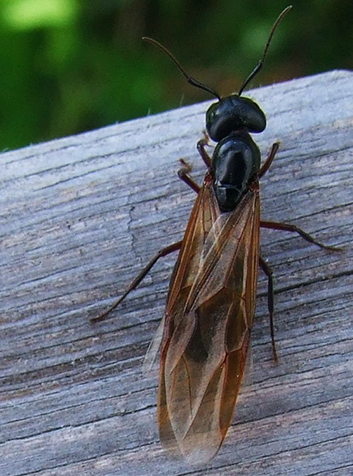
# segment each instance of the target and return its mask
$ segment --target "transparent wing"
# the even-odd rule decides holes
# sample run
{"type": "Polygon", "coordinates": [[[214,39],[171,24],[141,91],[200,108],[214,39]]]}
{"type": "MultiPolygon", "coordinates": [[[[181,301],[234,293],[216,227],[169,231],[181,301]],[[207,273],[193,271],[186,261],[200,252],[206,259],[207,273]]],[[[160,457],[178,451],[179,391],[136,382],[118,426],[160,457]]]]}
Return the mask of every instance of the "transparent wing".
{"type": "Polygon", "coordinates": [[[208,187],[203,186],[198,194],[185,232],[182,246],[170,280],[169,293],[167,300],[167,311],[160,323],[147,351],[142,368],[143,374],[149,374],[154,371],[155,363],[157,359],[158,353],[163,345],[163,337],[169,334],[168,327],[172,320],[167,317],[169,315],[168,308],[175,307],[175,302],[182,303],[191,288],[200,264],[200,254],[203,249],[209,233],[218,217],[221,215],[217,201],[212,190],[208,187]]]}
{"type": "Polygon", "coordinates": [[[146,376],[151,376],[151,375],[155,376],[154,371],[158,374],[157,359],[158,353],[160,349],[163,336],[165,324],[165,316],[164,316],[159,324],[152,341],[151,342],[146,353],[142,367],[142,373],[146,376]]]}
{"type": "Polygon", "coordinates": [[[215,213],[213,188],[205,186],[199,205],[202,209],[193,211],[188,229],[184,252],[180,255],[174,275],[166,312],[166,324],[161,358],[159,398],[159,423],[161,440],[164,446],[180,453],[191,463],[205,462],[214,456],[223,440],[233,417],[235,404],[244,372],[255,307],[259,244],[259,195],[254,192],[249,192],[234,211],[220,217],[219,211],[215,213]],[[198,234],[204,228],[203,216],[213,217],[206,221],[207,226],[201,240],[198,234]],[[191,258],[191,263],[183,261],[191,258]]]}

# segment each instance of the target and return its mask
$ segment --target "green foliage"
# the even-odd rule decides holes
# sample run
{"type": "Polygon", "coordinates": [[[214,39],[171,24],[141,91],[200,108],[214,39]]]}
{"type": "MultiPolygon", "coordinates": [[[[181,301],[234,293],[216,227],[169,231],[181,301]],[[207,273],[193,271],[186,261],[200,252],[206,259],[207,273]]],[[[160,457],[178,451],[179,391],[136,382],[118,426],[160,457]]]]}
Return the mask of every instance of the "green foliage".
{"type": "MultiPolygon", "coordinates": [[[[258,61],[272,24],[287,2],[255,2],[251,0],[205,0],[201,2],[190,0],[4,0],[0,2],[1,61],[0,116],[0,151],[96,128],[102,126],[209,98],[207,94],[189,86],[167,57],[152,46],[141,41],[143,35],[154,37],[167,46],[176,56],[188,72],[221,93],[227,93],[236,90],[258,61]]],[[[337,68],[349,68],[353,66],[352,36],[353,1],[345,0],[306,1],[298,0],[277,31],[264,70],[251,86],[284,80],[337,68]]]]}

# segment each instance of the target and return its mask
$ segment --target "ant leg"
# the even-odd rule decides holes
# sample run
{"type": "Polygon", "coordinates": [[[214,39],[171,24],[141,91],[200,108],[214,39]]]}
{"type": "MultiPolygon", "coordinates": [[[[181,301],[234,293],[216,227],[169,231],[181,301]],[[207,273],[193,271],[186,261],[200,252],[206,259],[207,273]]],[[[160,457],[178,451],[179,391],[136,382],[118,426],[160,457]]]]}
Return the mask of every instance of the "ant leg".
{"type": "Polygon", "coordinates": [[[259,171],[258,176],[260,178],[267,172],[271,165],[279,148],[280,142],[275,142],[272,146],[268,155],[259,171]]]}
{"type": "MultiPolygon", "coordinates": [[[[141,271],[131,283],[127,289],[124,293],[112,306],[102,313],[96,317],[91,318],[90,321],[93,323],[98,322],[104,320],[107,315],[111,312],[124,300],[131,291],[135,289],[148,273],[152,268],[159,258],[163,257],[171,253],[180,249],[182,244],[182,240],[181,240],[160,250],[152,259],[141,271]]],[[[178,172],[179,178],[185,182],[189,186],[197,193],[199,192],[201,187],[195,182],[189,174],[191,170],[191,168],[187,162],[180,158],[180,160],[183,166],[178,172]]]]}
{"type": "Polygon", "coordinates": [[[180,161],[183,165],[181,169],[178,170],[178,177],[191,188],[197,193],[199,192],[201,187],[198,185],[190,175],[192,168],[184,159],[180,159],[180,161]]]}
{"type": "Polygon", "coordinates": [[[197,149],[201,157],[205,164],[208,168],[211,168],[212,160],[208,153],[206,152],[205,147],[208,146],[209,139],[207,134],[205,132],[205,136],[204,138],[199,140],[197,144],[197,149]]]}
{"type": "Polygon", "coordinates": [[[163,257],[171,253],[180,249],[183,241],[179,241],[161,249],[151,260],[141,271],[131,283],[127,289],[121,297],[107,310],[96,317],[91,318],[90,321],[93,323],[101,321],[121,303],[127,296],[131,291],[135,289],[152,268],[159,258],[163,257]]]}
{"type": "Polygon", "coordinates": [[[270,320],[270,330],[272,346],[273,354],[274,361],[277,362],[278,360],[276,349],[275,339],[274,332],[274,323],[273,319],[274,307],[274,296],[273,279],[273,275],[272,270],[263,258],[259,255],[259,264],[261,268],[266,275],[268,279],[268,308],[270,320]]]}
{"type": "Polygon", "coordinates": [[[283,223],[268,221],[264,221],[260,220],[260,226],[263,228],[278,230],[286,231],[296,233],[308,242],[316,245],[322,248],[332,251],[342,251],[342,248],[337,247],[324,244],[317,240],[309,234],[300,228],[296,226],[291,224],[283,223]]]}
{"type": "MultiPolygon", "coordinates": [[[[191,167],[185,160],[181,159],[180,160],[183,166],[178,172],[178,177],[182,180],[191,188],[197,193],[199,192],[201,187],[194,181],[190,175],[191,169],[192,171],[191,167]]],[[[197,149],[200,155],[209,170],[211,167],[211,163],[212,159],[206,151],[205,148],[208,144],[209,139],[207,134],[204,132],[204,138],[198,141],[197,145],[197,149]]]]}
{"type": "MultiPolygon", "coordinates": [[[[317,240],[309,234],[298,227],[294,225],[283,223],[268,221],[264,221],[260,220],[260,227],[265,228],[286,231],[297,233],[299,235],[304,239],[310,243],[312,243],[322,248],[333,251],[341,251],[342,249],[338,247],[326,245],[317,240]]],[[[258,177],[260,178],[267,172],[270,167],[279,148],[279,141],[273,144],[271,149],[266,159],[259,172],[258,177]]]]}
{"type": "Polygon", "coordinates": [[[178,171],[178,177],[191,188],[197,193],[199,192],[201,187],[195,182],[185,169],[184,170],[183,168],[178,171]]]}

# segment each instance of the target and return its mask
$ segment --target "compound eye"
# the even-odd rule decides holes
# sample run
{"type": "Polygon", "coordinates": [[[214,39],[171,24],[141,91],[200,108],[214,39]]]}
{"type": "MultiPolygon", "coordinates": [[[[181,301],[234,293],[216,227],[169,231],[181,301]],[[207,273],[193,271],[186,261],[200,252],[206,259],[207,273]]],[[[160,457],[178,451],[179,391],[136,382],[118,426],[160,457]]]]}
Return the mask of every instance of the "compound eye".
{"type": "Polygon", "coordinates": [[[232,132],[232,126],[229,121],[231,113],[231,106],[228,101],[224,98],[210,106],[206,113],[206,127],[208,134],[213,141],[218,142],[224,138],[232,132]]]}
{"type": "Polygon", "coordinates": [[[206,113],[206,128],[208,133],[212,139],[218,142],[220,140],[216,140],[213,136],[214,136],[214,125],[217,121],[217,117],[220,115],[219,110],[219,102],[215,103],[213,103],[209,108],[206,113]]]}

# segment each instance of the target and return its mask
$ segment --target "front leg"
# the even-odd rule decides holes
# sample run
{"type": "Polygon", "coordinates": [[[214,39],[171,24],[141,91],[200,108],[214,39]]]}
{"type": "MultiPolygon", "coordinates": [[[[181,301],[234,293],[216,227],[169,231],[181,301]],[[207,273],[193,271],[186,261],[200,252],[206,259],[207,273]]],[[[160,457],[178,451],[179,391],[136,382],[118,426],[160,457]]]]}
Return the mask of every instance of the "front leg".
{"type": "Polygon", "coordinates": [[[206,152],[205,147],[209,145],[209,139],[208,135],[204,132],[204,138],[199,140],[197,144],[197,149],[202,159],[209,170],[211,169],[212,163],[212,159],[208,153],[206,152]]]}
{"type": "Polygon", "coordinates": [[[192,168],[184,159],[180,159],[181,164],[182,162],[182,166],[178,171],[178,177],[191,188],[197,193],[199,192],[201,187],[199,186],[191,176],[190,173],[192,169],[192,168]]]}

